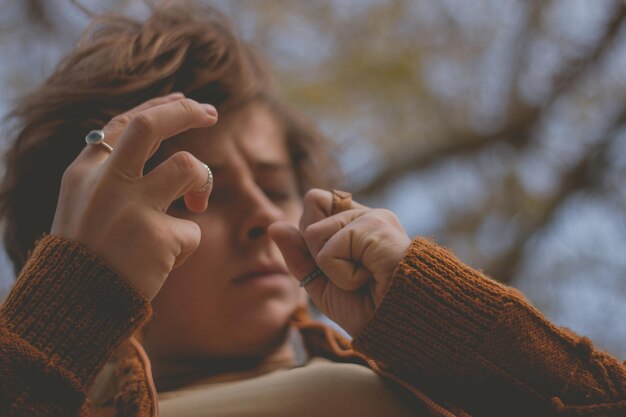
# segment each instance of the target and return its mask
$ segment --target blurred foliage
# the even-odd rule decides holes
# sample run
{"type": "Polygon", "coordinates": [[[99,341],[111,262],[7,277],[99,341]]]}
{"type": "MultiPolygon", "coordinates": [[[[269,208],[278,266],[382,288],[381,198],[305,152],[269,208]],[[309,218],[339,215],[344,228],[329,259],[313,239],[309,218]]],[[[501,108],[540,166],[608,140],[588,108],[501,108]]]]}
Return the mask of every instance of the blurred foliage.
{"type": "MultiPolygon", "coordinates": [[[[499,280],[520,287],[538,307],[552,319],[588,335],[612,352],[626,358],[626,188],[622,185],[626,174],[626,4],[616,0],[532,0],[376,0],[292,1],[221,0],[213,2],[230,16],[245,38],[257,46],[275,71],[277,84],[284,97],[319,123],[341,148],[340,158],[351,190],[365,203],[392,208],[411,234],[427,235],[454,249],[461,258],[499,280]]],[[[6,99],[28,90],[47,74],[63,52],[70,48],[89,19],[71,0],[14,0],[1,8],[0,29],[1,53],[0,75],[6,99]]],[[[115,10],[145,17],[150,3],[133,0],[84,0],[79,3],[91,11],[115,10]]],[[[0,111],[6,111],[11,102],[5,101],[0,111]]]]}

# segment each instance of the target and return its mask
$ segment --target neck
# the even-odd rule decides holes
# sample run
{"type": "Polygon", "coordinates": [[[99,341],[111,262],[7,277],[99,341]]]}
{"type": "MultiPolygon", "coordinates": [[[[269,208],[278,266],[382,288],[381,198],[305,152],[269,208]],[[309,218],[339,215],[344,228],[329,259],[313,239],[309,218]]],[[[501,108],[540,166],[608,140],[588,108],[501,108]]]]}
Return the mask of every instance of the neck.
{"type": "Polygon", "coordinates": [[[239,380],[251,378],[280,369],[287,369],[304,364],[303,351],[299,333],[295,328],[291,328],[281,342],[261,354],[255,355],[230,357],[184,358],[160,357],[151,358],[154,378],[157,390],[162,391],[174,390],[181,387],[239,380]]]}

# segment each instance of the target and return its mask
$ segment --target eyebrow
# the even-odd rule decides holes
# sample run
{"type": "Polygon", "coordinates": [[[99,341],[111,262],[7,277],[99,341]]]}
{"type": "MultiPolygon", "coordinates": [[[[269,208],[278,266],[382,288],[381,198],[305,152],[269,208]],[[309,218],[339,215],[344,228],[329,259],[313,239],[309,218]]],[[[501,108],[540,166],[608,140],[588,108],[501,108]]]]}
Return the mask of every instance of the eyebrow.
{"type": "Polygon", "coordinates": [[[255,163],[253,168],[256,170],[265,171],[280,171],[291,170],[292,168],[291,164],[282,162],[262,161],[255,163]]]}

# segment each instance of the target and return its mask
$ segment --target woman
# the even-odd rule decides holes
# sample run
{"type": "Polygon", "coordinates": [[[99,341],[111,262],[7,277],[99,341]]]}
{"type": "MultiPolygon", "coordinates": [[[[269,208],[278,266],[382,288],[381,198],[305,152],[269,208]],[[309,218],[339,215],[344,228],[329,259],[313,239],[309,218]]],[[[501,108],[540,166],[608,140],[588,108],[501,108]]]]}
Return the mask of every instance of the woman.
{"type": "Polygon", "coordinates": [[[328,154],[318,133],[284,107],[271,90],[263,65],[212,10],[189,4],[159,8],[145,24],[116,17],[100,20],[45,84],[30,95],[17,113],[23,121],[7,160],[7,174],[2,189],[6,245],[18,270],[41,234],[51,229],[52,235],[40,241],[2,310],[7,354],[3,357],[9,415],[69,415],[73,414],[140,415],[173,415],[412,415],[419,410],[426,415],[549,415],[566,412],[590,415],[617,415],[625,409],[625,369],[615,359],[594,350],[587,340],[553,327],[514,290],[496,284],[459,262],[444,250],[423,239],[410,240],[391,212],[358,206],[345,193],[314,190],[301,197],[308,188],[327,184],[328,154]],[[315,304],[355,338],[351,343],[306,316],[304,295],[289,273],[302,281],[315,304]],[[51,221],[62,172],[81,150],[75,138],[102,125],[111,154],[101,144],[84,150],[63,180],[55,219],[51,221]],[[202,186],[202,161],[211,167],[216,177],[208,208],[202,186]],[[44,279],[50,274],[40,266],[52,258],[63,268],[58,281],[44,279]],[[11,359],[16,345],[33,347],[27,361],[11,359]],[[176,188],[167,174],[178,170],[186,185],[176,188]],[[146,99],[175,91],[185,93],[157,98],[131,111],[126,110],[146,99]],[[51,316],[50,311],[60,311],[73,336],[51,316]],[[215,113],[197,102],[214,103],[221,121],[214,127],[215,113]],[[158,203],[145,195],[160,194],[165,189],[158,203]],[[38,382],[28,387],[29,371],[38,382]],[[148,321],[151,298],[155,315],[148,321]],[[376,373],[395,383],[385,385],[376,373]],[[74,255],[60,261],[58,253],[74,255]],[[115,347],[111,362],[102,365],[115,347]]]}

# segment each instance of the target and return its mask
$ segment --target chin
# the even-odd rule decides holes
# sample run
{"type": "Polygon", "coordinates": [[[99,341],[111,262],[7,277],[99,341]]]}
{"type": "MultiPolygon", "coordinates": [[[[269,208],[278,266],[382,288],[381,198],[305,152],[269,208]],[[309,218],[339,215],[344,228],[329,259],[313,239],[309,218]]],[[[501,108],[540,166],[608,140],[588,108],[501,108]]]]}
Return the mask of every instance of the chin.
{"type": "Polygon", "coordinates": [[[238,341],[235,343],[237,354],[246,355],[256,355],[265,351],[271,350],[283,342],[290,327],[290,320],[297,307],[297,302],[293,301],[289,302],[274,299],[254,308],[246,309],[240,312],[239,316],[232,325],[236,328],[232,338],[238,341]]]}

